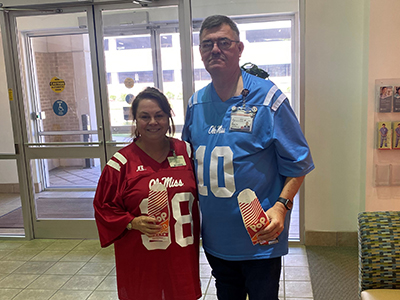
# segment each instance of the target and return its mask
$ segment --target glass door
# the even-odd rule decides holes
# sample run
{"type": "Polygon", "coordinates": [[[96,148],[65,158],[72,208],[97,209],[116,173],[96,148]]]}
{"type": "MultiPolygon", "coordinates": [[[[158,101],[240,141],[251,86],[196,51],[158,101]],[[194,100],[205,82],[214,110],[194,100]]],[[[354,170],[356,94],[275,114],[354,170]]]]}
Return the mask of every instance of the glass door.
{"type": "MultiPolygon", "coordinates": [[[[36,238],[93,238],[97,236],[92,203],[98,179],[107,160],[120,148],[130,142],[132,122],[129,113],[129,105],[136,94],[146,86],[155,86],[161,89],[173,83],[171,90],[180,102],[182,113],[184,104],[181,97],[183,93],[180,64],[182,51],[180,45],[181,38],[178,33],[178,15],[183,15],[178,8],[187,9],[186,1],[181,0],[174,5],[169,1],[165,1],[166,6],[127,4],[123,6],[84,6],[24,11],[18,10],[5,13],[3,25],[9,35],[7,42],[9,46],[5,52],[9,87],[14,96],[17,114],[12,116],[18,122],[22,138],[20,146],[27,188],[21,197],[28,199],[22,208],[31,213],[32,235],[36,238]],[[168,55],[175,58],[174,69],[162,63],[162,56],[166,55],[164,49],[174,48],[168,55]],[[166,11],[173,20],[174,26],[164,28],[167,22],[164,18],[166,11]]],[[[183,114],[176,119],[183,125],[183,114]]]]}
{"type": "Polygon", "coordinates": [[[82,7],[75,8],[49,9],[29,11],[11,11],[5,16],[10,34],[10,50],[15,56],[5,53],[6,58],[11,55],[13,61],[12,70],[16,79],[12,82],[14,96],[18,106],[18,118],[21,125],[22,141],[20,147],[26,169],[27,190],[23,192],[29,200],[27,209],[31,212],[34,238],[57,237],[97,237],[97,232],[93,218],[92,200],[101,169],[101,163],[105,162],[104,134],[101,129],[103,120],[101,113],[98,85],[93,67],[96,63],[96,56],[93,50],[94,28],[81,28],[78,19],[83,18],[89,21],[92,17],[90,7],[82,7]]]}
{"type": "MultiPolygon", "coordinates": [[[[113,147],[118,148],[131,141],[132,125],[132,117],[130,113],[130,105],[137,94],[148,86],[156,87],[165,93],[171,104],[174,113],[173,117],[176,128],[176,136],[180,137],[184,121],[184,109],[186,105],[184,101],[184,86],[189,87],[186,94],[187,100],[193,91],[192,82],[192,75],[184,79],[182,77],[182,60],[185,52],[191,55],[191,28],[190,23],[185,26],[185,20],[179,17],[186,8],[185,3],[191,1],[164,1],[156,6],[134,4],[129,7],[117,5],[96,7],[95,17],[102,20],[99,30],[102,35],[103,50],[99,55],[99,61],[104,63],[104,79],[107,97],[103,104],[105,110],[109,112],[109,126],[105,126],[105,134],[111,138],[106,143],[108,148],[113,147]],[[189,37],[186,47],[182,46],[184,36],[189,37]],[[108,127],[111,131],[107,132],[108,127]]],[[[191,61],[186,66],[186,71],[192,74],[191,61]]],[[[115,149],[107,150],[107,154],[114,153],[115,149]]]]}

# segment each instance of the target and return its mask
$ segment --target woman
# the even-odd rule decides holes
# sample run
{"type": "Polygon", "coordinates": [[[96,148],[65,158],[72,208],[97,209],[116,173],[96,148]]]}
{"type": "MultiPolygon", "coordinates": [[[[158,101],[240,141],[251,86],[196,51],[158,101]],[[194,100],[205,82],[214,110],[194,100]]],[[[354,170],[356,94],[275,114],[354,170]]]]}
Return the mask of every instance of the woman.
{"type": "Polygon", "coordinates": [[[132,104],[131,110],[136,127],[134,142],[115,153],[109,161],[103,171],[99,181],[94,201],[95,216],[102,248],[114,243],[116,264],[118,293],[120,300],[193,300],[201,297],[199,273],[199,217],[197,193],[192,163],[190,146],[185,142],[165,136],[167,132],[174,134],[174,126],[171,114],[171,108],[166,97],[158,89],[149,87],[137,95],[132,104]]]}

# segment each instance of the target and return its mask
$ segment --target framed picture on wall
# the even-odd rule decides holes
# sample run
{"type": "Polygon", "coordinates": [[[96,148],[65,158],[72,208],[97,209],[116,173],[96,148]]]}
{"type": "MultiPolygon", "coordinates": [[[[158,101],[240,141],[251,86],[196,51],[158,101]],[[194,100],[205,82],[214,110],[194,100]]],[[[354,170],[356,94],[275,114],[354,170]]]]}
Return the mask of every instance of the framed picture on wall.
{"type": "Polygon", "coordinates": [[[392,145],[393,147],[391,148],[395,149],[400,150],[400,120],[398,121],[394,121],[392,122],[393,126],[393,130],[392,145]]]}
{"type": "Polygon", "coordinates": [[[377,137],[378,135],[377,143],[378,149],[383,150],[387,150],[391,149],[392,143],[392,125],[390,121],[385,121],[383,122],[378,122],[377,125],[377,133],[378,131],[377,137]]]}
{"type": "Polygon", "coordinates": [[[392,108],[393,96],[393,87],[391,86],[382,86],[380,87],[379,100],[379,112],[391,112],[392,108]]]}
{"type": "Polygon", "coordinates": [[[400,112],[400,86],[395,86],[394,89],[393,107],[393,112],[400,112]]]}

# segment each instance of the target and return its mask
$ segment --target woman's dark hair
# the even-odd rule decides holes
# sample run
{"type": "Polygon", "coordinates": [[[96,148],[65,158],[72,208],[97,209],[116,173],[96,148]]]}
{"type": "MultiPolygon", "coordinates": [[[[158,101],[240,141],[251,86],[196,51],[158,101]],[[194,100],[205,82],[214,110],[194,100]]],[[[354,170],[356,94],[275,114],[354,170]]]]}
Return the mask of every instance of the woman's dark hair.
{"type": "MultiPolygon", "coordinates": [[[[162,92],[156,88],[152,87],[147,87],[141,92],[137,95],[132,103],[131,108],[131,112],[134,122],[136,119],[137,109],[140,101],[146,99],[150,99],[156,101],[159,106],[164,113],[168,116],[171,123],[170,124],[168,132],[173,135],[175,134],[175,126],[172,117],[171,112],[172,110],[168,100],[162,92]]],[[[136,127],[133,133],[133,137],[138,137],[139,133],[136,127]]]]}
{"type": "Polygon", "coordinates": [[[230,26],[230,27],[237,35],[239,38],[239,32],[238,28],[236,24],[233,20],[226,16],[222,15],[213,15],[208,17],[202,22],[202,23],[199,35],[200,39],[201,38],[203,31],[207,29],[211,29],[216,27],[220,27],[221,25],[226,24],[230,26]]]}

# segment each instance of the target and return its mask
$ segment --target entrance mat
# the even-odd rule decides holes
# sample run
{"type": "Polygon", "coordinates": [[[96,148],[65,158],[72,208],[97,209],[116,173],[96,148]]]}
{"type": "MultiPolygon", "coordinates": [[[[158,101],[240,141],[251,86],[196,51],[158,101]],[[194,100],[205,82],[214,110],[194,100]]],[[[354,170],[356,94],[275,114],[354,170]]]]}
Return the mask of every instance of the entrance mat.
{"type": "Polygon", "coordinates": [[[2,216],[0,216],[0,228],[24,228],[23,223],[22,209],[23,208],[19,207],[10,212],[9,212],[2,216]]]}
{"type": "Polygon", "coordinates": [[[49,219],[60,218],[64,219],[77,218],[94,218],[93,198],[38,198],[36,201],[36,205],[39,219],[49,219]]]}
{"type": "MultiPolygon", "coordinates": [[[[94,217],[93,198],[38,198],[36,201],[36,206],[38,215],[38,219],[93,219],[94,217]]],[[[0,228],[23,228],[22,208],[20,207],[0,217],[0,228]]]]}

